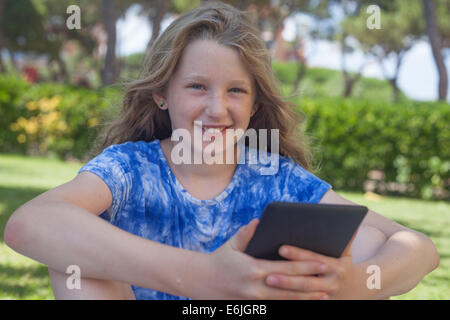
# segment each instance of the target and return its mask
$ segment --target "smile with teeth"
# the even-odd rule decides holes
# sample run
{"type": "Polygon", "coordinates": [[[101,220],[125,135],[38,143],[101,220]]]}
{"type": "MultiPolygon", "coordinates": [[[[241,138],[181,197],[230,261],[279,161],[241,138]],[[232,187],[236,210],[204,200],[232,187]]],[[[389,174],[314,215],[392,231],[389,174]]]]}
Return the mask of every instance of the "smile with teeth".
{"type": "Polygon", "coordinates": [[[212,128],[204,127],[202,127],[202,132],[205,133],[205,132],[212,133],[212,134],[215,133],[224,133],[221,131],[223,131],[229,127],[212,128]]]}

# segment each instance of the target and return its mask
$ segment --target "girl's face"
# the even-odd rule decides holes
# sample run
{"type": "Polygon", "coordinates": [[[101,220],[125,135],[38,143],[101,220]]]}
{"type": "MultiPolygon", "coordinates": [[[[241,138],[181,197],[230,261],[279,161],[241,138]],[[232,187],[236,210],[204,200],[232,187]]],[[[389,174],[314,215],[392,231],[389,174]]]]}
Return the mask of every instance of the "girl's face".
{"type": "Polygon", "coordinates": [[[201,133],[203,142],[201,149],[210,143],[213,135],[215,139],[219,133],[225,143],[214,150],[220,153],[234,145],[234,141],[225,141],[226,134],[225,129],[236,129],[247,130],[251,116],[256,110],[254,105],[255,95],[255,86],[253,77],[249,74],[235,49],[221,45],[209,40],[196,40],[189,44],[183,52],[176,70],[170,80],[165,97],[154,95],[155,102],[159,104],[164,101],[169,113],[173,130],[182,128],[190,131],[192,143],[194,139],[194,128],[197,133],[201,133]],[[201,121],[203,129],[193,122],[201,121]]]}

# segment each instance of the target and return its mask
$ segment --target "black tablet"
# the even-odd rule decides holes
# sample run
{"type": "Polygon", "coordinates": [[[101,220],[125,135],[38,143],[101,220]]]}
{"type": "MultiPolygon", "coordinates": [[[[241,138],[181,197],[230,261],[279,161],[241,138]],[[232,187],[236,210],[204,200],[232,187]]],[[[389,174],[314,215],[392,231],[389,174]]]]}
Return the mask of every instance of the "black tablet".
{"type": "Polygon", "coordinates": [[[255,232],[246,249],[246,253],[256,258],[272,260],[287,260],[278,254],[279,247],[285,244],[295,246],[333,257],[339,258],[352,238],[368,211],[367,207],[355,205],[318,204],[283,202],[272,202],[265,208],[255,232]]]}

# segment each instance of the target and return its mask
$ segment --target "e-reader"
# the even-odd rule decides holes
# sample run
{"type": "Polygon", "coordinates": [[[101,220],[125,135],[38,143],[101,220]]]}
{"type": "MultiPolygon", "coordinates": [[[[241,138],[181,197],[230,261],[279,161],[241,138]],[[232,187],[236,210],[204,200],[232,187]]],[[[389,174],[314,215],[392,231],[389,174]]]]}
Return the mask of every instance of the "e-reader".
{"type": "Polygon", "coordinates": [[[286,260],[277,253],[281,245],[290,245],[310,250],[328,256],[337,258],[341,256],[350,241],[368,212],[368,208],[364,206],[354,205],[322,204],[299,203],[293,202],[272,202],[267,205],[261,217],[255,232],[244,252],[256,258],[271,260],[286,260]]]}

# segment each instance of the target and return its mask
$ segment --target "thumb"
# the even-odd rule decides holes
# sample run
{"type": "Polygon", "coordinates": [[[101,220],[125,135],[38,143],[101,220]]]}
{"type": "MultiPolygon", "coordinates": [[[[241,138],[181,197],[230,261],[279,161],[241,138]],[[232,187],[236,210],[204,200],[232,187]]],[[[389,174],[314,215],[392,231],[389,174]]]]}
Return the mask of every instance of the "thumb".
{"type": "Polygon", "coordinates": [[[255,219],[251,220],[248,224],[240,228],[238,232],[229,240],[232,248],[239,251],[244,251],[246,248],[250,240],[253,236],[259,221],[256,217],[255,219]]]}

